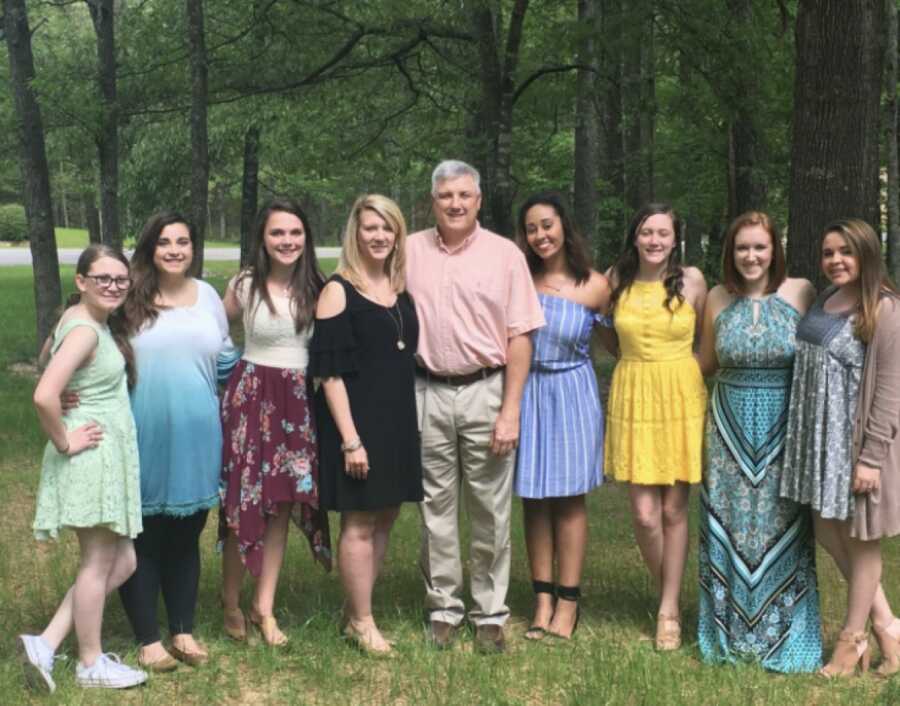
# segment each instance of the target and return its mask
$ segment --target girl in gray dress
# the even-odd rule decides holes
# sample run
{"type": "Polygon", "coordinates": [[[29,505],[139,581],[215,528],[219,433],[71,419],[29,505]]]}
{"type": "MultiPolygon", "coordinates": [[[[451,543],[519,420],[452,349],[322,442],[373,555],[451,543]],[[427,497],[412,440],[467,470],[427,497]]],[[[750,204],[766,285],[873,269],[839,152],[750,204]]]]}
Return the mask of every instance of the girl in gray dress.
{"type": "Polygon", "coordinates": [[[885,676],[900,670],[900,620],[896,619],[880,586],[881,566],[880,538],[900,534],[900,479],[896,462],[900,454],[900,444],[894,443],[900,414],[900,356],[896,355],[900,339],[900,301],[883,265],[879,239],[870,226],[860,220],[840,220],[826,227],[821,248],[821,267],[832,286],[825,290],[799,324],[781,495],[812,506],[816,538],[829,553],[849,583],[848,612],[830,662],[820,672],[825,676],[851,676],[859,663],[865,671],[869,661],[866,621],[870,616],[884,658],[878,672],[885,676]]]}

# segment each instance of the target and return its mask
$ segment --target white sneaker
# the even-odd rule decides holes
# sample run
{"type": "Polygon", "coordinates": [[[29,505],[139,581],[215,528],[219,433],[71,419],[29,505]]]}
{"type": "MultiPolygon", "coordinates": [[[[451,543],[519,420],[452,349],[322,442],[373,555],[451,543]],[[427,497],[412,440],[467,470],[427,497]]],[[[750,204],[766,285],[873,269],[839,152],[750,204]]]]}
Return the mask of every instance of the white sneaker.
{"type": "Polygon", "coordinates": [[[76,683],[82,688],[110,688],[115,689],[132,687],[144,683],[147,679],[147,674],[143,671],[133,668],[121,663],[119,656],[112,653],[102,653],[91,667],[85,667],[80,661],[76,667],[76,683]]]}
{"type": "Polygon", "coordinates": [[[19,635],[19,650],[26,681],[32,688],[49,691],[51,693],[55,691],[55,683],[52,677],[52,671],[54,663],[54,652],[39,635],[19,635]]]}

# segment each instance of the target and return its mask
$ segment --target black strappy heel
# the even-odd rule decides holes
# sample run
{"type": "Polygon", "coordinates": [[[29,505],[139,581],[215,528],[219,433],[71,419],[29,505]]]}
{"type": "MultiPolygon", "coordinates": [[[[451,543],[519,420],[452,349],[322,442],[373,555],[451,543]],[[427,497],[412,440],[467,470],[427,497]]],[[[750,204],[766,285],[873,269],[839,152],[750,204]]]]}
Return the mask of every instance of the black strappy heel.
{"type": "MultiPolygon", "coordinates": [[[[533,592],[536,594],[543,593],[549,594],[556,598],[556,585],[551,582],[533,580],[532,583],[533,592]]],[[[547,633],[546,628],[536,625],[532,625],[525,631],[525,638],[531,640],[540,640],[544,638],[547,633]]]]}
{"type": "MultiPolygon", "coordinates": [[[[556,592],[557,599],[560,600],[572,601],[578,603],[581,596],[580,586],[571,587],[559,585],[556,592]]],[[[580,605],[576,605],[576,610],[575,619],[571,634],[567,636],[547,630],[545,634],[564,640],[571,639],[574,635],[579,623],[580,615],[580,605]]]]}

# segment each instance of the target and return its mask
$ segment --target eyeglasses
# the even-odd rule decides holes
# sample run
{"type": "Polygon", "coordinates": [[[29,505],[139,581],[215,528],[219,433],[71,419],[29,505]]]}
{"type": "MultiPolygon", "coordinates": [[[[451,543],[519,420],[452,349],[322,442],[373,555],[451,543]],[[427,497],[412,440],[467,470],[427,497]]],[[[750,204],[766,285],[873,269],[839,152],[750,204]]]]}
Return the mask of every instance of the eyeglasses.
{"type": "Polygon", "coordinates": [[[127,276],[121,276],[115,277],[106,274],[96,275],[88,274],[84,276],[93,280],[100,288],[109,289],[114,283],[117,289],[122,290],[127,290],[131,285],[132,279],[127,276]]]}

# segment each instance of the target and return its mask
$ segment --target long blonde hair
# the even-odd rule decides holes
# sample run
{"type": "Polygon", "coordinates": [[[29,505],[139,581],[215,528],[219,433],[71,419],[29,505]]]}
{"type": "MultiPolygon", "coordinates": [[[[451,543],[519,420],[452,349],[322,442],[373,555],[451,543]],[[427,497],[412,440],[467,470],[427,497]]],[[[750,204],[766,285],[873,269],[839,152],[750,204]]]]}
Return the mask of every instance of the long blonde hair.
{"type": "Polygon", "coordinates": [[[840,219],[829,224],[823,232],[822,241],[831,233],[837,233],[843,238],[857,259],[859,268],[860,300],[854,328],[854,335],[865,343],[870,343],[874,335],[880,296],[886,295],[898,296],[897,288],[889,278],[882,254],[880,239],[869,224],[859,219],[840,219]]]}
{"type": "Polygon", "coordinates": [[[365,289],[362,273],[362,259],[357,238],[362,212],[367,209],[377,214],[389,224],[395,235],[394,247],[387,259],[385,265],[391,286],[394,292],[399,293],[405,291],[405,242],[407,235],[407,229],[403,215],[398,205],[390,198],[377,194],[367,194],[359,197],[354,203],[343,234],[342,247],[337,272],[358,289],[365,289]]]}

